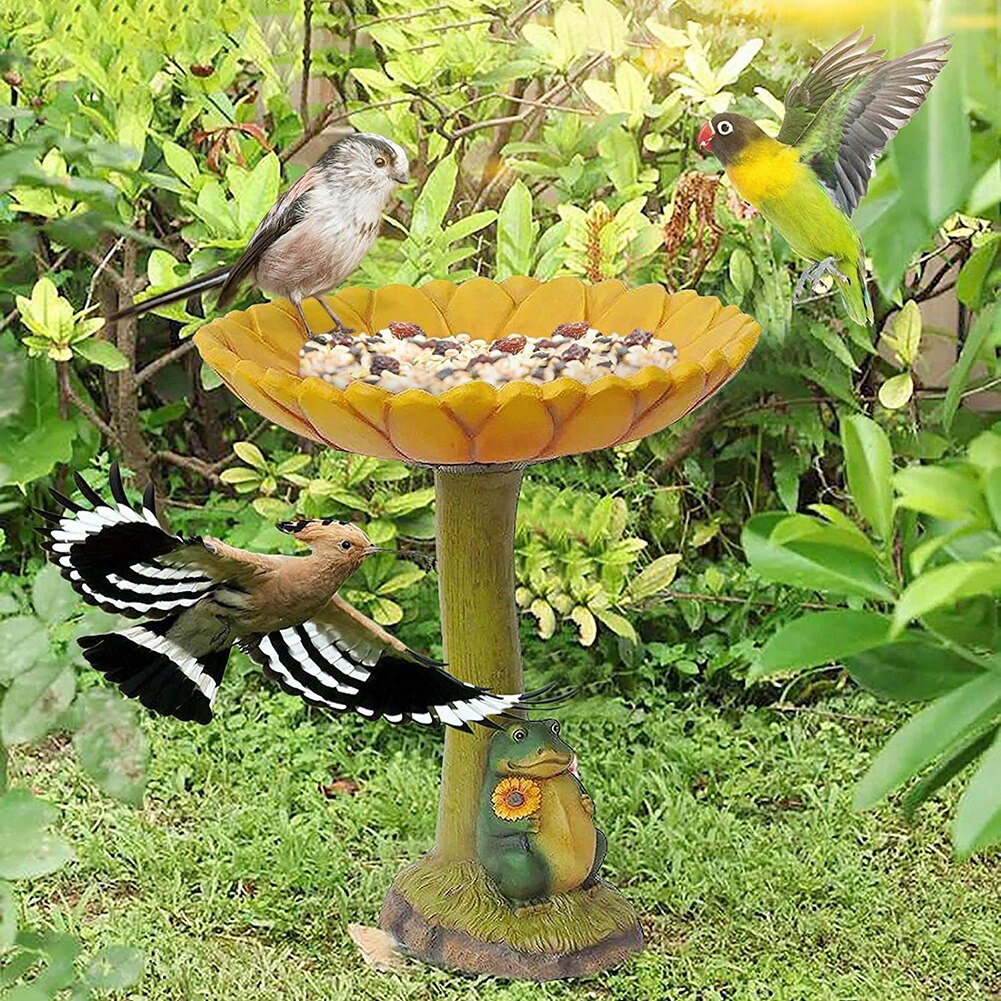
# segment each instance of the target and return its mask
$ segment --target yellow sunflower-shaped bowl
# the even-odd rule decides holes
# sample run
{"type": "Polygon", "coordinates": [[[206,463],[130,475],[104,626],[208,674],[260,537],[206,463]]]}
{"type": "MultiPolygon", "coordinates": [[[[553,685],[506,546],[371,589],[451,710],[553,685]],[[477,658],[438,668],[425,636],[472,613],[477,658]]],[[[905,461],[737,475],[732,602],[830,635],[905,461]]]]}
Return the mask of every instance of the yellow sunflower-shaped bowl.
{"type": "MultiPolygon", "coordinates": [[[[342,450],[431,465],[527,463],[604,448],[657,432],[698,406],[738,370],[756,343],[760,326],[737,308],[689,291],[670,294],[657,284],[628,289],[618,280],[589,285],[568,276],[543,283],[529,277],[512,277],[501,283],[479,278],[457,284],[436,280],[417,288],[392,284],[374,291],[353,286],[329,298],[331,305],[347,326],[372,334],[393,320],[419,323],[431,338],[463,332],[488,341],[513,333],[546,338],[559,323],[584,320],[603,333],[627,334],[638,326],[676,344],[680,359],[669,369],[649,367],[629,377],[605,376],[585,385],[566,376],[542,385],[518,380],[498,389],[482,382],[465,383],[437,396],[415,389],[396,393],[359,381],[343,392],[317,377],[298,376],[299,352],[307,336],[293,308],[284,300],[253,307],[208,323],[194,337],[202,358],[250,408],[295,433],[342,450]]],[[[320,305],[309,300],[304,305],[308,321],[317,333],[333,326],[320,305]]]]}

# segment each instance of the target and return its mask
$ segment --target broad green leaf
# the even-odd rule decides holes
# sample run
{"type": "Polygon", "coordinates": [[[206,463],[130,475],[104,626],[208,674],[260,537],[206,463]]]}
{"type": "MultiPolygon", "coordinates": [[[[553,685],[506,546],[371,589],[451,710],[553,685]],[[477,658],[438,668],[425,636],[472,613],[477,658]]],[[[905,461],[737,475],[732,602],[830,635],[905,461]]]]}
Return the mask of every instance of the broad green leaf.
{"type": "Polygon", "coordinates": [[[415,201],[410,229],[411,236],[419,240],[432,237],[441,229],[442,223],[450,207],[459,170],[454,156],[450,154],[439,162],[432,171],[415,201]]]}
{"type": "Polygon", "coordinates": [[[755,271],[751,257],[744,248],[738,247],[731,254],[728,265],[728,273],[731,281],[737,291],[742,295],[746,294],[753,286],[755,271]]]}
{"type": "Polygon", "coordinates": [[[241,231],[249,235],[277,199],[280,185],[280,164],[276,154],[269,152],[261,158],[246,178],[237,195],[237,223],[241,231]]]}
{"type": "Polygon", "coordinates": [[[901,807],[906,817],[912,818],[918,807],[977,758],[991,745],[999,731],[997,727],[993,727],[949,754],[930,772],[915,783],[901,799],[901,807]]]}
{"type": "Polygon", "coordinates": [[[659,557],[653,561],[638,574],[631,582],[628,589],[631,600],[638,602],[658,594],[670,586],[676,576],[678,567],[681,561],[681,555],[676,553],[659,557]]]}
{"type": "Polygon", "coordinates": [[[58,568],[53,564],[46,564],[36,576],[32,586],[32,604],[37,614],[42,621],[49,623],[56,623],[64,621],[73,613],[80,601],[69,582],[61,574],[58,568]]]}
{"type": "Polygon", "coordinates": [[[46,735],[58,722],[60,717],[72,702],[76,687],[76,677],[72,668],[59,664],[47,664],[18,675],[7,690],[0,705],[0,738],[7,745],[37,741],[46,735]]]}
{"type": "Polygon", "coordinates": [[[928,570],[912,582],[901,595],[894,610],[891,632],[892,637],[898,635],[908,623],[923,616],[930,611],[952,605],[964,598],[984,594],[994,594],[1001,590],[1001,564],[984,561],[972,561],[964,563],[954,563],[928,570]]]}
{"type": "Polygon", "coordinates": [[[149,754],[148,743],[136,720],[133,707],[112,693],[101,690],[92,690],[83,694],[78,701],[81,720],[73,739],[78,761],[84,772],[89,775],[106,794],[136,806],[142,804],[149,754]]]}
{"type": "Polygon", "coordinates": [[[72,859],[72,852],[62,839],[48,830],[59,814],[52,805],[34,796],[27,789],[13,789],[0,796],[0,879],[12,880],[36,878],[53,872],[72,859]]]}
{"type": "Polygon", "coordinates": [[[253,468],[263,472],[267,472],[268,466],[267,461],[259,448],[251,442],[239,441],[234,444],[233,449],[234,453],[243,461],[253,468]]]}
{"type": "Polygon", "coordinates": [[[49,641],[47,631],[43,623],[35,617],[29,615],[10,618],[0,621],[0,648],[3,652],[0,662],[0,682],[8,682],[30,668],[49,652],[49,641]]]}
{"type": "Polygon", "coordinates": [[[949,521],[961,521],[985,528],[989,523],[988,513],[983,495],[975,477],[957,468],[926,465],[909,467],[899,471],[893,478],[893,486],[897,489],[899,506],[949,521]]]}
{"type": "Polygon", "coordinates": [[[976,769],[958,803],[953,828],[953,844],[956,855],[965,859],[980,849],[994,845],[1001,841],[1001,740],[995,737],[994,742],[983,754],[976,769]]]}
{"type": "Polygon", "coordinates": [[[543,599],[539,598],[532,601],[529,610],[538,622],[539,636],[544,639],[548,639],[555,633],[556,619],[552,606],[543,599]]]}
{"type": "Polygon", "coordinates": [[[33,286],[31,299],[21,296],[15,297],[22,324],[39,336],[55,342],[68,342],[73,332],[74,316],[71,304],[59,294],[55,285],[49,277],[42,277],[33,286]]]}
{"type": "Polygon", "coordinates": [[[112,344],[108,340],[94,338],[73,343],[73,352],[109,371],[117,372],[126,368],[129,363],[126,357],[112,344]]]}
{"type": "Polygon", "coordinates": [[[498,214],[495,278],[499,282],[513,275],[530,275],[534,255],[535,241],[539,224],[533,220],[531,193],[524,183],[518,179],[510,188],[504,198],[498,214]]]}
{"type": "Polygon", "coordinates": [[[759,661],[748,673],[748,680],[756,680],[772,673],[813,667],[839,661],[851,655],[886,642],[890,622],[886,617],[870,612],[844,609],[806,614],[779,629],[763,647],[759,661]]]}
{"type": "MultiPolygon", "coordinates": [[[[749,562],[756,572],[771,581],[819,591],[891,600],[892,593],[883,581],[879,563],[873,556],[857,550],[833,545],[799,541],[777,544],[771,540],[771,535],[789,516],[773,513],[756,515],[745,525],[742,535],[742,544],[749,562]]],[[[850,533],[843,533],[847,539],[850,533]]]]}
{"type": "Polygon", "coordinates": [[[10,883],[0,880],[0,954],[6,949],[13,945],[17,936],[18,922],[18,906],[13,887],[10,883]]]}
{"type": "Polygon", "coordinates": [[[485,228],[496,220],[498,214],[491,209],[466,216],[456,222],[451,224],[444,229],[443,238],[446,243],[455,243],[485,228]]]}
{"type": "Polygon", "coordinates": [[[597,625],[593,613],[583,605],[577,605],[570,611],[570,618],[578,627],[580,643],[584,646],[592,646],[597,636],[597,625]]]}
{"type": "Polygon", "coordinates": [[[972,369],[992,335],[1001,327],[1001,308],[996,303],[979,312],[964,343],[958,360],[951,374],[942,410],[942,423],[947,434],[950,430],[961,402],[972,369]]]}
{"type": "Polygon", "coordinates": [[[415,568],[401,572],[388,579],[378,587],[378,594],[383,595],[391,594],[411,586],[421,580],[426,574],[425,570],[415,567],[415,568]]]}
{"type": "Polygon", "coordinates": [[[985,281],[1001,248],[1001,233],[992,233],[973,252],[962,268],[958,277],[956,288],[956,295],[962,303],[972,309],[979,308],[985,281]]]}
{"type": "Polygon", "coordinates": [[[901,702],[933,700],[946,694],[982,674],[983,670],[971,661],[944,647],[932,644],[916,632],[899,641],[863,650],[845,659],[845,666],[856,682],[881,697],[901,702]]]}
{"type": "Polygon", "coordinates": [[[913,395],[914,389],[913,377],[910,372],[902,372],[888,379],[880,386],[878,393],[879,402],[888,410],[894,410],[901,409],[909,403],[913,395]]]}
{"type": "Polygon", "coordinates": [[[917,359],[922,335],[922,316],[916,301],[908,300],[888,325],[889,329],[884,330],[882,338],[886,345],[895,352],[901,364],[909,369],[917,359]]]}
{"type": "Polygon", "coordinates": [[[1001,711],[1001,668],[995,667],[942,697],[910,719],[886,743],[857,785],[854,794],[854,805],[858,810],[871,807],[918,773],[959,742],[968,740],[982,728],[990,725],[1001,711]]]}
{"type": "Polygon", "coordinates": [[[590,48],[607,54],[613,57],[621,56],[625,48],[627,35],[626,21],[619,9],[607,0],[583,0],[583,7],[586,20],[588,43],[590,48]]]}
{"type": "Polygon", "coordinates": [[[879,537],[885,540],[891,536],[893,529],[893,498],[891,480],[893,469],[892,449],[885,433],[874,421],[862,415],[852,415],[841,422],[841,435],[845,458],[845,471],[852,498],[859,512],[879,537]]]}
{"type": "Polygon", "coordinates": [[[162,151],[167,165],[180,180],[190,187],[194,187],[194,181],[199,177],[199,170],[195,159],[187,149],[171,141],[167,140],[162,143],[162,151]]]}
{"type": "Polygon", "coordinates": [[[138,983],[142,976],[145,963],[144,953],[139,948],[123,945],[110,945],[104,947],[93,957],[84,974],[84,980],[90,988],[97,990],[122,990],[133,986],[138,983]]]}
{"type": "Polygon", "coordinates": [[[639,638],[631,622],[623,616],[607,609],[595,609],[594,614],[598,620],[618,636],[633,643],[638,643],[639,638]]]}

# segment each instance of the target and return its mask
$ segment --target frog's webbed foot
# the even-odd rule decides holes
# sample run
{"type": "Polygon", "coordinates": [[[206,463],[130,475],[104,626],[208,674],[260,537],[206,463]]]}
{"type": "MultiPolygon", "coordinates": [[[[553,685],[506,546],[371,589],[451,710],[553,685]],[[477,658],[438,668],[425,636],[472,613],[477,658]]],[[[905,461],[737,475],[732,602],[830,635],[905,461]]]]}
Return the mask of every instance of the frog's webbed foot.
{"type": "Polygon", "coordinates": [[[794,291],[792,300],[794,305],[799,302],[803,293],[807,289],[811,290],[820,279],[829,275],[846,283],[850,280],[836,267],[836,257],[830,256],[805,269],[798,281],[794,291]]]}

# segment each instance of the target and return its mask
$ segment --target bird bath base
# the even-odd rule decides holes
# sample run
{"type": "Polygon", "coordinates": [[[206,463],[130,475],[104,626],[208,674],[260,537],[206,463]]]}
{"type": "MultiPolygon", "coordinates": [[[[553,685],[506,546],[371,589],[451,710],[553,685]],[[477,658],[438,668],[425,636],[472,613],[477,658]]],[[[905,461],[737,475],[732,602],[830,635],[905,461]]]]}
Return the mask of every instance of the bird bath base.
{"type": "Polygon", "coordinates": [[[407,954],[433,965],[464,972],[539,981],[591,976],[623,961],[643,948],[642,932],[632,905],[612,886],[602,881],[590,889],[555,895],[537,913],[517,913],[497,891],[480,864],[473,859],[452,863],[440,862],[433,853],[399,873],[384,902],[378,922],[381,928],[392,935],[407,954]]]}

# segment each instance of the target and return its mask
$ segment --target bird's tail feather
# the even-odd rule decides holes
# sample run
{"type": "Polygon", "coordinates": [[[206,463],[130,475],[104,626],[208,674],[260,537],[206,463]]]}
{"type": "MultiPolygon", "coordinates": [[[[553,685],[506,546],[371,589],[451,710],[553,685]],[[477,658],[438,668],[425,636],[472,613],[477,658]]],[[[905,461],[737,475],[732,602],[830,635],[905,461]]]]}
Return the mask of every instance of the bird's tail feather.
{"type": "Polygon", "coordinates": [[[864,250],[860,250],[858,261],[847,258],[838,261],[838,267],[847,278],[847,283],[837,279],[837,283],[848,314],[853,321],[869,328],[874,324],[874,312],[866,281],[864,250]]]}
{"type": "Polygon", "coordinates": [[[169,637],[169,631],[183,612],[116,632],[81,637],[79,643],[89,664],[101,672],[129,698],[136,698],[147,708],[157,713],[206,724],[212,719],[212,703],[223,677],[229,654],[228,647],[195,657],[169,637]]]}
{"type": "Polygon", "coordinates": [[[132,305],[107,317],[108,322],[139,315],[154,309],[179,301],[187,299],[199,293],[225,284],[229,276],[229,267],[223,267],[199,276],[184,284],[132,305]]]}

